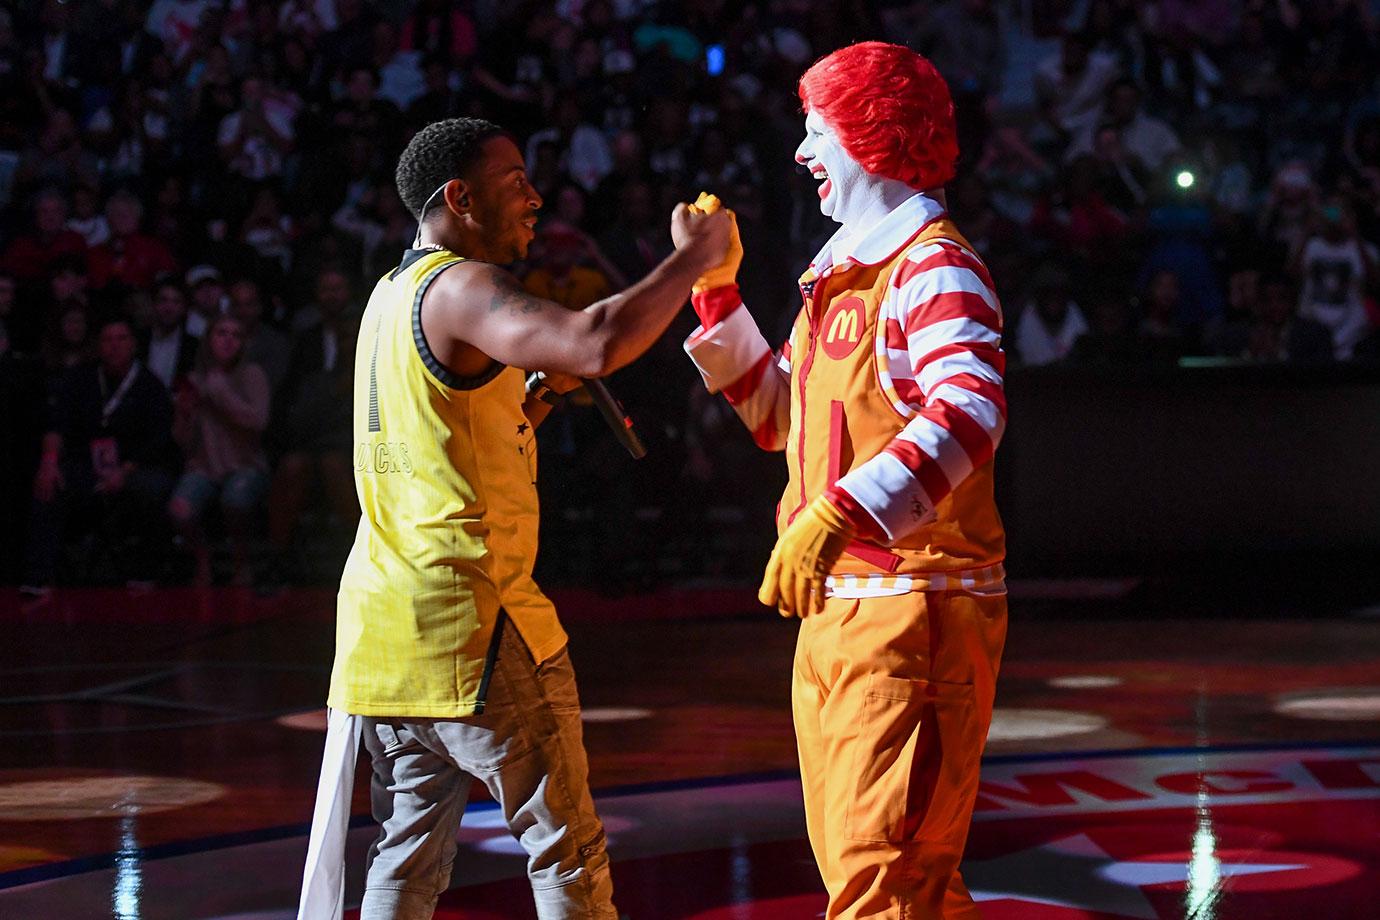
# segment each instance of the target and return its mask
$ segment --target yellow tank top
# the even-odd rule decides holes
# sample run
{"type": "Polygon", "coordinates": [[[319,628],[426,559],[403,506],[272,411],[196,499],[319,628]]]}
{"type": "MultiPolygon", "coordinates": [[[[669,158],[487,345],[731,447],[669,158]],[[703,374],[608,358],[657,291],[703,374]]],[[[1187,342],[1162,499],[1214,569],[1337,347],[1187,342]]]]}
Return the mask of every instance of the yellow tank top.
{"type": "Polygon", "coordinates": [[[501,629],[516,627],[538,663],[559,651],[567,641],[552,605],[532,579],[538,533],[535,436],[522,410],[525,374],[519,369],[498,365],[479,378],[459,378],[433,357],[420,325],[420,305],[428,287],[440,273],[464,261],[451,252],[410,250],[400,267],[378,281],[361,320],[353,390],[354,474],[362,514],[338,593],[336,651],[327,705],[358,715],[445,718],[481,713],[501,629]]]}

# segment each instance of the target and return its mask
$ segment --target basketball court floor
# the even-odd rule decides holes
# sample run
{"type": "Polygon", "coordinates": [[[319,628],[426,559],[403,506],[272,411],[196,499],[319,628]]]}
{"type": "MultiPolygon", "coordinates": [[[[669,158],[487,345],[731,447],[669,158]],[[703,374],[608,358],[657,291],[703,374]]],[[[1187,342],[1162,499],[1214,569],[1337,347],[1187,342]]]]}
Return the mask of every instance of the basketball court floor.
{"type": "MultiPolygon", "coordinates": [[[[1380,916],[1380,613],[1363,606],[1324,611],[1209,610],[1157,600],[1126,607],[1134,583],[1013,584],[1012,621],[964,876],[988,919],[1142,918],[1358,920],[1380,916]]],[[[285,920],[293,918],[324,734],[323,702],[331,654],[332,594],[304,589],[265,600],[247,591],[172,589],[143,594],[90,589],[61,592],[37,608],[0,598],[0,916],[4,920],[285,920]]],[[[558,592],[581,685],[595,794],[608,830],[620,909],[634,920],[787,920],[822,916],[825,900],[805,840],[788,704],[793,625],[756,605],[746,589],[708,589],[607,599],[580,592],[558,592]]],[[[490,803],[476,799],[465,816],[454,878],[436,916],[469,920],[533,917],[519,852],[490,803]]],[[[373,834],[363,768],[356,786],[346,906],[358,905],[364,852],[373,834]]]]}

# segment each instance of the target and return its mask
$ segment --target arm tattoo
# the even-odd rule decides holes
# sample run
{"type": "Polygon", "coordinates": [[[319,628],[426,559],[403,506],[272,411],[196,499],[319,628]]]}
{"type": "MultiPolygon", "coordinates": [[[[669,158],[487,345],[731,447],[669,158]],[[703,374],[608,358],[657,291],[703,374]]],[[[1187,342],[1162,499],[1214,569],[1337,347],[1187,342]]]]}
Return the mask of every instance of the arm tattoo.
{"type": "Polygon", "coordinates": [[[514,313],[533,313],[542,309],[541,301],[527,293],[515,280],[507,277],[496,279],[495,288],[489,305],[490,313],[506,309],[514,313]]]}

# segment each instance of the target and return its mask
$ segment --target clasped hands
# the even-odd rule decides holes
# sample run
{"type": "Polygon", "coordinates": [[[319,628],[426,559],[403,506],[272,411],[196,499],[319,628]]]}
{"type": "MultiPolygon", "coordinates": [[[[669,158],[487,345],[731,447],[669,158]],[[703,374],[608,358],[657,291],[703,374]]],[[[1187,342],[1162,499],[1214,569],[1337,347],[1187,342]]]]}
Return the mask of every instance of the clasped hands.
{"type": "MultiPolygon", "coordinates": [[[[695,294],[736,283],[736,276],[743,258],[743,250],[736,222],[736,216],[731,209],[725,209],[731,221],[729,243],[722,261],[697,279],[691,291],[695,294]]],[[[693,213],[712,214],[721,209],[721,203],[717,196],[702,191],[696,201],[688,207],[693,213]]]]}

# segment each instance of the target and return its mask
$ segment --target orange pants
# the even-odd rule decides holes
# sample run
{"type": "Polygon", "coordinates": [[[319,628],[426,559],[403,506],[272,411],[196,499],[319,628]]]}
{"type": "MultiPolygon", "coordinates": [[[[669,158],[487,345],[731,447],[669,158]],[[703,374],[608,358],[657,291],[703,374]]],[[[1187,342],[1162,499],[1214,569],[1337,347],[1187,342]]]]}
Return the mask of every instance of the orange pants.
{"type": "Polygon", "coordinates": [[[830,899],[825,919],[874,917],[901,920],[966,920],[981,917],[958,872],[976,797],[980,758],[991,719],[995,685],[1006,629],[1006,597],[953,592],[917,592],[895,597],[827,600],[823,612],[803,620],[795,653],[792,698],[809,838],[830,899]]]}

